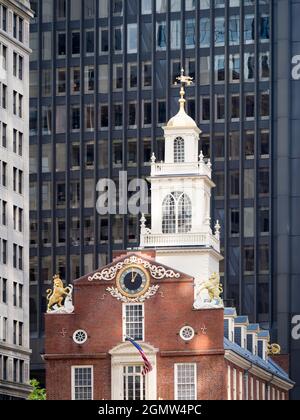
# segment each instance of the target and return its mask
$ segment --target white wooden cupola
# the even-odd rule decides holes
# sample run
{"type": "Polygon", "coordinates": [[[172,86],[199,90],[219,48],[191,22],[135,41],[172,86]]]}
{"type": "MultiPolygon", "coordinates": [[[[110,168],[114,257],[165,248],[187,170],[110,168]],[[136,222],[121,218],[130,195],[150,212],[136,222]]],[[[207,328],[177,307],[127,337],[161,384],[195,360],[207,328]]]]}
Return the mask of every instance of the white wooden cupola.
{"type": "Polygon", "coordinates": [[[212,180],[212,167],[210,161],[206,162],[203,153],[199,153],[199,138],[201,131],[194,120],[186,113],[185,106],[186,102],[184,86],[191,84],[192,79],[184,75],[184,70],[178,79],[181,84],[179,104],[179,111],[167,124],[164,128],[165,148],[165,162],[158,163],[154,154],[151,160],[151,228],[147,226],[147,222],[144,216],[141,221],[141,237],[140,244],[141,248],[155,248],[158,261],[192,275],[194,274],[196,285],[208,280],[213,273],[219,273],[219,263],[222,258],[220,254],[220,226],[217,222],[213,233],[211,226],[211,190],[215,185],[212,180]]]}

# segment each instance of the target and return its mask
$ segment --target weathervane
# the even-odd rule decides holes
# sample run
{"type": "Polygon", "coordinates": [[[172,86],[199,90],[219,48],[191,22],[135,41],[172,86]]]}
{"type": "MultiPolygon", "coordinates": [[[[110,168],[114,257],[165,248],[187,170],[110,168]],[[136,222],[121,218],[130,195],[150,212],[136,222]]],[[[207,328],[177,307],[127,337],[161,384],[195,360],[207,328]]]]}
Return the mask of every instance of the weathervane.
{"type": "Polygon", "coordinates": [[[185,92],[185,88],[184,90],[185,85],[187,86],[191,86],[193,82],[193,78],[189,76],[184,75],[185,71],[182,67],[181,71],[181,75],[178,77],[176,79],[175,85],[179,85],[178,84],[179,81],[181,85],[180,95],[181,97],[180,101],[183,105],[185,102],[185,98],[184,100],[185,92]]]}

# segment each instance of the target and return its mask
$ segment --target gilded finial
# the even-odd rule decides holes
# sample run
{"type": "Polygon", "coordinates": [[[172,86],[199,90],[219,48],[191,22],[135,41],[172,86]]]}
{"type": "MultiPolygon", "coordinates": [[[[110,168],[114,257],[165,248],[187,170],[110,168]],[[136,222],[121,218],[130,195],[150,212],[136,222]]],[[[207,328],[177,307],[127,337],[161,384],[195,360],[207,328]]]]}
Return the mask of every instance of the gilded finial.
{"type": "MultiPolygon", "coordinates": [[[[184,85],[190,86],[192,83],[193,82],[193,78],[189,76],[184,75],[185,71],[182,67],[181,71],[181,75],[175,79],[181,83],[182,87],[184,87],[184,85]]],[[[174,84],[177,85],[177,82],[174,84]]]]}
{"type": "Polygon", "coordinates": [[[186,101],[184,97],[185,97],[185,85],[188,86],[189,86],[192,84],[193,80],[193,78],[184,75],[185,71],[182,67],[181,71],[181,75],[175,79],[178,81],[178,82],[175,82],[175,86],[176,85],[180,82],[181,86],[180,93],[180,100],[179,98],[180,108],[183,109],[186,101]]]}

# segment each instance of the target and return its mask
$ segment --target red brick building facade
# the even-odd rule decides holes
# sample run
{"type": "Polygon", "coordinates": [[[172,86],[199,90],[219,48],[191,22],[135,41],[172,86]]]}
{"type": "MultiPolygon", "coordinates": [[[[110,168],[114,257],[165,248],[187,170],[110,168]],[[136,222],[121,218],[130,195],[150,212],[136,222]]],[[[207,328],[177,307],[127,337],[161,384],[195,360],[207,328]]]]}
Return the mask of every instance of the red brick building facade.
{"type": "Polygon", "coordinates": [[[111,265],[98,272],[75,281],[74,286],[74,301],[75,311],[71,314],[60,314],[50,313],[46,315],[46,332],[45,355],[47,378],[47,395],[50,400],[57,399],[67,400],[81,398],[101,400],[121,399],[158,399],[167,400],[182,399],[215,400],[238,399],[287,399],[292,384],[282,370],[278,367],[278,377],[271,370],[266,361],[264,366],[256,365],[234,347],[224,343],[224,309],[193,310],[194,294],[194,283],[192,278],[184,274],[158,264],[153,257],[153,253],[129,253],[115,259],[111,265]],[[140,303],[124,303],[110,293],[108,288],[116,288],[116,277],[119,271],[134,264],[148,269],[151,277],[150,286],[159,286],[155,295],[140,303]],[[128,372],[128,368],[141,367],[143,363],[139,353],[125,338],[126,334],[139,332],[141,344],[153,367],[153,371],[144,378],[140,370],[135,373],[128,372]],[[196,335],[191,339],[183,339],[180,334],[184,327],[190,327],[196,335]],[[83,331],[83,343],[79,344],[74,335],[75,331],[83,331]],[[136,313],[132,324],[130,308],[140,308],[140,318],[136,313]],[[104,279],[109,270],[113,275],[111,280],[104,279]],[[86,373],[83,369],[87,369],[90,382],[86,385],[86,373]],[[126,307],[129,311],[126,315],[126,307]]]}

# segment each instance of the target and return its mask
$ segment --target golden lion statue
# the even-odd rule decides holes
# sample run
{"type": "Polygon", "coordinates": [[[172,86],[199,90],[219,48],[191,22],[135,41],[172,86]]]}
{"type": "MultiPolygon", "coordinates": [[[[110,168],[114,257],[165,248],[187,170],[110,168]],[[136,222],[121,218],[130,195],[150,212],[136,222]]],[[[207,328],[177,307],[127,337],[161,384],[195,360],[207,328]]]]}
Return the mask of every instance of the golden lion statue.
{"type": "Polygon", "coordinates": [[[223,292],[223,288],[221,284],[220,283],[220,278],[218,274],[217,273],[213,273],[209,280],[203,283],[200,288],[200,291],[206,289],[208,292],[211,301],[216,300],[220,300],[220,296],[223,292]]]}
{"type": "Polygon", "coordinates": [[[49,289],[46,292],[47,294],[48,306],[47,308],[49,313],[52,309],[56,304],[60,309],[63,305],[63,302],[66,296],[71,295],[69,294],[73,291],[72,290],[69,286],[65,288],[63,283],[59,275],[55,275],[53,278],[53,290],[49,289]]]}
{"type": "Polygon", "coordinates": [[[210,278],[206,281],[200,284],[199,290],[195,301],[193,306],[195,310],[214,308],[220,308],[224,307],[224,304],[221,295],[223,292],[223,288],[220,282],[220,277],[218,273],[213,273],[210,278]]]}

